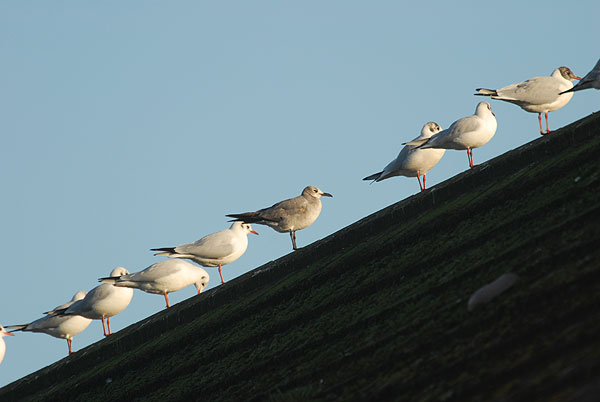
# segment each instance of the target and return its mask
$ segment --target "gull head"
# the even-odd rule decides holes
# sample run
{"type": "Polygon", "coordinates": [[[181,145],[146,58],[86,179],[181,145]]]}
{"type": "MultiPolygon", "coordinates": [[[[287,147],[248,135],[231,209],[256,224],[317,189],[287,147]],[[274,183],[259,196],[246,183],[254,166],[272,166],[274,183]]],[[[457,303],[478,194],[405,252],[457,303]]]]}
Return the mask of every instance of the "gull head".
{"type": "Polygon", "coordinates": [[[121,267],[119,266],[112,270],[110,274],[111,277],[118,277],[129,274],[129,271],[123,267],[121,267]]]}
{"type": "Polygon", "coordinates": [[[478,103],[475,114],[481,117],[489,116],[490,113],[493,116],[495,116],[491,109],[491,105],[487,102],[483,101],[478,103]]]}
{"type": "Polygon", "coordinates": [[[575,75],[570,68],[563,66],[557,69],[560,73],[563,78],[569,81],[581,80],[581,77],[575,75]]]}
{"type": "Polygon", "coordinates": [[[82,290],[80,290],[75,294],[71,300],[71,301],[75,301],[82,300],[87,294],[87,292],[82,290]]]}
{"type": "Polygon", "coordinates": [[[438,124],[434,122],[427,122],[423,127],[421,131],[421,137],[424,138],[429,138],[433,135],[441,131],[442,129],[439,124],[438,124]]]}
{"type": "Polygon", "coordinates": [[[6,331],[4,327],[0,325],[0,337],[7,335],[13,336],[15,335],[11,332],[6,331]]]}
{"type": "Polygon", "coordinates": [[[258,235],[258,233],[252,229],[251,225],[242,221],[236,221],[231,225],[230,229],[237,231],[240,231],[245,234],[252,233],[258,235]]]}
{"type": "Polygon", "coordinates": [[[315,186],[308,186],[303,190],[302,195],[305,196],[310,196],[314,197],[318,199],[322,197],[323,196],[329,197],[333,197],[333,195],[329,193],[324,192],[317,187],[315,186]]]}
{"type": "Polygon", "coordinates": [[[198,294],[202,292],[208,285],[209,281],[209,276],[207,272],[203,270],[204,271],[202,275],[198,281],[194,283],[195,288],[196,287],[198,294]]]}

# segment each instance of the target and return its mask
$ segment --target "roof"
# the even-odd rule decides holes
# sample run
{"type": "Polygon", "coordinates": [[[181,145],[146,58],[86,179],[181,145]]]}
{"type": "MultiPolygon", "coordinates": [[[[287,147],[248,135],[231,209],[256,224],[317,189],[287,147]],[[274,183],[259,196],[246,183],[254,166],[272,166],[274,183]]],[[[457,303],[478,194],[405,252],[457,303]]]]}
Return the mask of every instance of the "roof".
{"type": "Polygon", "coordinates": [[[547,136],[542,137],[365,218],[313,244],[260,267],[236,279],[140,321],[72,355],[0,389],[0,399],[8,401],[165,401],[172,400],[251,401],[358,400],[487,401],[591,401],[600,391],[600,116],[596,113],[547,136]],[[466,303],[473,292],[508,271],[520,276],[515,285],[490,302],[469,311],[466,303]]]}

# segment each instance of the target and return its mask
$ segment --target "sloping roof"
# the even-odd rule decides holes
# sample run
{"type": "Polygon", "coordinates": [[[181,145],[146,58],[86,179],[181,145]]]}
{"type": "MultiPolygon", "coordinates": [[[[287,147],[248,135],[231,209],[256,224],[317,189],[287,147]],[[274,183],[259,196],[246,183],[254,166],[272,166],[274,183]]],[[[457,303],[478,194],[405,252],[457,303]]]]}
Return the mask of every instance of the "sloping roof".
{"type": "Polygon", "coordinates": [[[196,400],[219,401],[397,400],[416,401],[593,401],[600,391],[600,126],[598,113],[536,140],[378,212],[322,240],[137,323],[54,364],[0,389],[1,401],[143,401],[196,400]],[[515,286],[487,304],[468,312],[467,301],[474,291],[507,271],[520,275],[515,286]]]}

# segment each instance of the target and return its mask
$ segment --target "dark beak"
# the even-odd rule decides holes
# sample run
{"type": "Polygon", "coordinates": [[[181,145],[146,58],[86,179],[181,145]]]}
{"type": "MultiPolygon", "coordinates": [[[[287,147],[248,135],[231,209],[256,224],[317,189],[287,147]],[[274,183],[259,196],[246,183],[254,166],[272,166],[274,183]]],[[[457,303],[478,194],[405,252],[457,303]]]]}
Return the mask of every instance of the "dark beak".
{"type": "Polygon", "coordinates": [[[329,193],[322,193],[321,196],[332,197],[333,197],[333,195],[329,193]]]}

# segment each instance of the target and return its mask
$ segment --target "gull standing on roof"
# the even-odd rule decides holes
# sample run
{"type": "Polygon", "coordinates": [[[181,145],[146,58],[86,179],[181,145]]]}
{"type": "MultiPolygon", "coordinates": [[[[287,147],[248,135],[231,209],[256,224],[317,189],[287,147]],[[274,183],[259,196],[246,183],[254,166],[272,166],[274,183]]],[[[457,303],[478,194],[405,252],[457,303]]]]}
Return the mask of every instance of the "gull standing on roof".
{"type": "Polygon", "coordinates": [[[447,129],[443,130],[427,139],[418,139],[405,143],[405,145],[416,145],[418,149],[439,148],[461,150],[467,150],[470,168],[474,168],[473,155],[472,150],[482,146],[489,142],[496,132],[497,126],[497,122],[494,114],[491,110],[491,105],[487,102],[480,102],[477,106],[474,114],[460,119],[456,121],[447,129]]]}
{"type": "MultiPolygon", "coordinates": [[[[382,171],[364,178],[362,180],[373,180],[377,182],[396,176],[417,177],[421,191],[426,190],[426,173],[436,165],[445,153],[445,149],[419,149],[413,145],[407,145],[401,150],[396,159],[389,163],[382,171]],[[424,178],[421,184],[421,174],[424,178]]],[[[412,140],[417,141],[430,138],[433,135],[441,131],[441,127],[436,122],[428,122],[423,126],[420,136],[412,140]]]]}
{"type": "Polygon", "coordinates": [[[224,283],[221,271],[221,266],[228,264],[236,260],[244,254],[248,245],[248,240],[247,236],[249,233],[258,234],[254,231],[249,223],[241,222],[234,222],[229,229],[224,230],[210,234],[192,243],[185,244],[174,247],[150,249],[153,251],[161,251],[155,256],[166,256],[170,258],[176,258],[189,259],[205,267],[217,267],[221,278],[221,283],[224,283]]]}
{"type": "MultiPolygon", "coordinates": [[[[56,310],[56,313],[62,315],[79,315],[91,319],[98,319],[102,320],[104,336],[111,335],[110,321],[110,317],[118,314],[124,310],[129,304],[133,295],[133,289],[127,288],[121,288],[108,284],[103,284],[94,288],[82,299],[75,302],[66,309],[56,310]],[[105,326],[105,318],[108,331],[108,333],[105,326]]],[[[125,275],[129,273],[124,267],[117,267],[111,271],[110,277],[125,275]]]]}
{"type": "Polygon", "coordinates": [[[555,69],[550,77],[535,77],[523,82],[512,84],[497,90],[481,88],[477,88],[477,96],[489,96],[493,99],[497,99],[516,104],[527,112],[538,113],[538,118],[540,126],[540,134],[543,135],[550,133],[548,125],[548,113],[560,109],[568,103],[573,95],[572,93],[560,94],[574,87],[572,81],[582,79],[577,76],[567,67],[562,67],[555,69]],[[543,131],[541,117],[541,113],[545,113],[546,125],[546,132],[543,131]]]}
{"type": "Polygon", "coordinates": [[[6,345],[3,339],[4,335],[15,335],[10,332],[6,331],[0,324],[0,363],[1,363],[4,357],[6,349],[6,345]]]}
{"type": "Polygon", "coordinates": [[[170,307],[168,293],[179,290],[190,285],[195,285],[198,295],[208,285],[209,279],[208,273],[203,269],[191,263],[181,260],[168,260],[156,263],[141,271],[125,275],[103,278],[98,279],[101,282],[111,284],[118,287],[123,287],[136,288],[149,293],[165,295],[166,307],[170,307]]]}
{"type": "Polygon", "coordinates": [[[233,218],[238,221],[266,225],[281,233],[289,232],[292,241],[293,249],[297,251],[295,231],[305,228],[313,224],[320,214],[322,207],[320,198],[323,196],[330,197],[334,197],[330,194],[324,192],[315,186],[308,186],[302,191],[301,195],[296,197],[279,202],[268,208],[261,209],[255,212],[249,212],[238,214],[230,214],[225,216],[233,218]]]}
{"type": "Polygon", "coordinates": [[[578,83],[572,88],[568,90],[561,92],[561,95],[566,93],[573,92],[585,89],[591,88],[600,89],[600,58],[593,69],[581,79],[579,83],[578,83]]]}
{"type": "Polygon", "coordinates": [[[19,331],[45,333],[54,337],[67,340],[69,354],[72,354],[72,338],[87,328],[92,320],[78,315],[68,316],[54,314],[58,310],[64,310],[77,301],[83,299],[86,295],[86,291],[78,291],[70,301],[62,305],[56,307],[52,310],[45,313],[47,315],[28,324],[7,326],[7,328],[13,329],[13,332],[19,331]]]}

